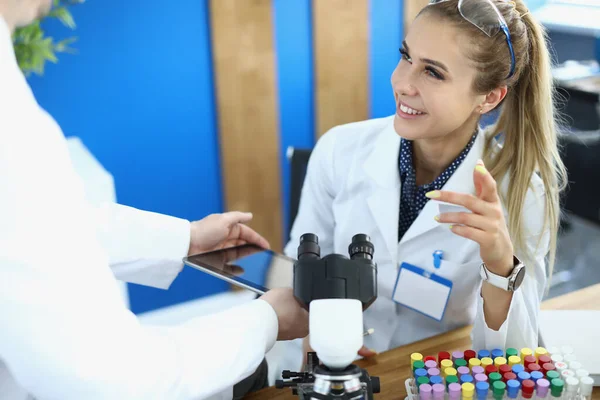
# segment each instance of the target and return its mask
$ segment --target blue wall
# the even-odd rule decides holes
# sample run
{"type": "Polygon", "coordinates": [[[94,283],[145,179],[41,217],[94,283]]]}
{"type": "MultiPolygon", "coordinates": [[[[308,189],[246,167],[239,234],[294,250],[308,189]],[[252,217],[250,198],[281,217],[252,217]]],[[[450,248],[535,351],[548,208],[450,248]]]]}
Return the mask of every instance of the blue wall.
{"type": "MultiPolygon", "coordinates": [[[[214,97],[207,0],[181,0],[176,3],[134,0],[88,1],[71,9],[78,26],[75,35],[80,38],[74,45],[78,55],[61,55],[59,65],[48,64],[44,77],[31,76],[30,82],[39,103],[55,117],[67,136],[78,136],[114,177],[119,203],[194,220],[223,209],[216,113],[214,97]]],[[[285,155],[288,146],[313,147],[315,142],[312,16],[311,0],[274,0],[273,12],[280,125],[280,156],[284,212],[284,232],[288,231],[289,167],[285,155]]],[[[371,21],[370,41],[371,116],[378,117],[394,114],[394,104],[389,79],[399,58],[398,51],[402,38],[402,4],[396,0],[372,0],[370,7],[371,21]]],[[[132,311],[138,313],[225,290],[225,283],[194,270],[185,269],[168,292],[129,284],[132,311]]],[[[61,39],[73,33],[51,21],[46,27],[49,34],[61,39]]]]}
{"type": "MultiPolygon", "coordinates": [[[[72,8],[78,27],[75,33],[80,39],[74,46],[79,50],[77,55],[61,55],[59,65],[48,65],[44,78],[32,77],[30,81],[38,101],[55,117],[67,136],[79,136],[104,166],[114,175],[118,201],[127,205],[190,219],[198,219],[210,213],[223,211],[212,79],[212,67],[207,9],[205,1],[181,0],[175,3],[135,0],[90,1],[72,8]]],[[[227,287],[223,282],[195,271],[184,271],[195,275],[194,279],[178,278],[169,292],[130,284],[131,307],[136,313],[223,290],[227,287]]],[[[72,33],[56,24],[50,24],[47,33],[61,38],[72,33]]]]}

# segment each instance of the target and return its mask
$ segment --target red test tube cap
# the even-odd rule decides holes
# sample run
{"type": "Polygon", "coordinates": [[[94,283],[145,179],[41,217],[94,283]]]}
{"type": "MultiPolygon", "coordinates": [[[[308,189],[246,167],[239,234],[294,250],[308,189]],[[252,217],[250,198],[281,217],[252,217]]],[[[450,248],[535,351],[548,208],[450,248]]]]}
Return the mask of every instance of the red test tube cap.
{"type": "Polygon", "coordinates": [[[525,399],[529,399],[533,398],[535,386],[535,383],[531,380],[524,380],[522,383],[522,397],[525,399]]]}
{"type": "Polygon", "coordinates": [[[517,375],[511,372],[506,372],[508,373],[503,374],[503,380],[505,383],[510,380],[517,380],[517,375]]]}
{"type": "Polygon", "coordinates": [[[531,363],[533,364],[529,364],[526,369],[528,370],[526,371],[530,373],[536,371],[540,371],[541,373],[542,368],[539,364],[531,363]]]}
{"type": "Polygon", "coordinates": [[[546,363],[542,365],[542,370],[544,374],[545,375],[546,375],[548,371],[552,371],[557,369],[556,368],[553,363],[546,363]]]}
{"type": "Polygon", "coordinates": [[[464,359],[468,362],[470,359],[475,358],[476,358],[477,355],[475,351],[473,350],[465,350],[464,355],[464,359]]]}
{"type": "MultiPolygon", "coordinates": [[[[504,377],[504,374],[512,372],[512,367],[507,364],[504,364],[499,367],[499,371],[504,377]]],[[[516,379],[515,377],[514,379],[516,379]]]]}
{"type": "Polygon", "coordinates": [[[433,356],[426,356],[423,361],[424,362],[431,361],[429,360],[434,361],[438,362],[437,361],[436,358],[433,356]]]}
{"type": "Polygon", "coordinates": [[[442,360],[451,359],[450,353],[448,352],[443,351],[438,353],[438,363],[441,363],[442,360]]]}
{"type": "MultiPolygon", "coordinates": [[[[524,358],[524,365],[527,366],[532,363],[537,363],[537,360],[535,356],[529,355],[524,358]]],[[[543,365],[542,363],[541,365],[543,365]]]]}
{"type": "Polygon", "coordinates": [[[552,363],[552,358],[546,355],[541,355],[540,357],[539,355],[538,361],[539,365],[543,365],[547,363],[552,363]]]}
{"type": "Polygon", "coordinates": [[[498,368],[493,365],[488,365],[485,370],[487,376],[488,375],[495,372],[498,372],[498,368]]]}

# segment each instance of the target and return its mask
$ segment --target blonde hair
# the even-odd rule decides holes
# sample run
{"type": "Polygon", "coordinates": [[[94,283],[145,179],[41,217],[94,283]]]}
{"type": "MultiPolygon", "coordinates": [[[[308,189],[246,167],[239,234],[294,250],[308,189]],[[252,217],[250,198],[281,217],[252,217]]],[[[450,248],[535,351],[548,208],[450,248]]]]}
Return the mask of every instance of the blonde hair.
{"type": "Polygon", "coordinates": [[[535,256],[528,251],[522,217],[526,194],[530,187],[533,174],[538,173],[544,183],[545,207],[543,232],[550,230],[550,238],[548,272],[551,278],[555,261],[558,231],[560,220],[560,193],[566,186],[566,170],[560,156],[558,146],[559,124],[554,102],[555,93],[551,71],[551,61],[546,40],[546,32],[528,11],[522,0],[510,1],[492,0],[505,19],[510,33],[515,56],[515,68],[513,76],[509,78],[511,59],[505,35],[501,31],[490,38],[460,15],[457,0],[449,0],[424,8],[422,13],[431,14],[448,21],[465,30],[464,38],[470,42],[468,57],[479,71],[473,88],[476,93],[487,93],[500,86],[507,85],[509,91],[501,104],[501,113],[488,138],[484,160],[493,177],[499,182],[505,177],[509,177],[508,191],[503,201],[508,211],[508,227],[516,253],[523,255],[528,262],[535,256]],[[497,135],[501,135],[503,142],[502,149],[492,155],[492,142],[497,135]]]}

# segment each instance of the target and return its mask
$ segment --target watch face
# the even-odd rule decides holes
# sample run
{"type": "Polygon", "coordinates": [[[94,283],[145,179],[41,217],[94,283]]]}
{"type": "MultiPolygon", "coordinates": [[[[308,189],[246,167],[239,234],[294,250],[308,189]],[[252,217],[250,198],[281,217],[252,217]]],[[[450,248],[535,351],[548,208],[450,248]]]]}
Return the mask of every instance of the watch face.
{"type": "Polygon", "coordinates": [[[523,267],[519,268],[519,269],[515,278],[513,287],[514,289],[515,290],[519,288],[525,276],[526,269],[523,267]]]}

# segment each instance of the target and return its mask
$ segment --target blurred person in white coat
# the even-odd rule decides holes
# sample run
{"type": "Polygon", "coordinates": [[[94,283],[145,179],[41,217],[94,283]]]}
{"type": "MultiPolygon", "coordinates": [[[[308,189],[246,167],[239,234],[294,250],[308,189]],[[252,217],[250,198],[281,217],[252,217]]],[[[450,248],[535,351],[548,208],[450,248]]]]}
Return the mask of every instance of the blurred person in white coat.
{"type": "Polygon", "coordinates": [[[0,398],[4,400],[43,399],[197,399],[218,396],[231,399],[235,384],[252,376],[276,340],[287,340],[306,336],[308,329],[307,313],[295,299],[290,289],[275,289],[254,301],[213,315],[192,319],[179,326],[161,328],[142,326],[134,314],[125,307],[116,278],[167,288],[182,266],[181,259],[186,255],[247,242],[269,247],[267,241],[244,224],[252,218],[250,214],[235,212],[215,215],[193,222],[113,204],[97,208],[86,202],[83,187],[70,161],[65,137],[56,122],[39,107],[17,64],[10,34],[17,27],[26,25],[51,8],[51,0],[0,0],[0,226],[0,398]]]}
{"type": "Polygon", "coordinates": [[[397,108],[394,116],[337,126],[322,136],[311,154],[297,215],[285,253],[295,257],[299,237],[308,231],[319,236],[322,255],[333,253],[347,254],[347,244],[355,233],[369,234],[374,245],[378,272],[379,297],[364,315],[365,329],[374,328],[359,354],[367,356],[473,323],[472,337],[474,350],[537,347],[539,308],[553,264],[559,220],[559,194],[566,174],[558,152],[550,60],[543,30],[521,1],[486,0],[434,1],[423,10],[410,27],[401,49],[401,58],[391,76],[391,87],[397,108]],[[479,127],[481,116],[499,108],[501,114],[497,123],[485,129],[479,127]],[[463,207],[445,212],[441,202],[463,207]]]}

